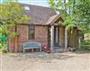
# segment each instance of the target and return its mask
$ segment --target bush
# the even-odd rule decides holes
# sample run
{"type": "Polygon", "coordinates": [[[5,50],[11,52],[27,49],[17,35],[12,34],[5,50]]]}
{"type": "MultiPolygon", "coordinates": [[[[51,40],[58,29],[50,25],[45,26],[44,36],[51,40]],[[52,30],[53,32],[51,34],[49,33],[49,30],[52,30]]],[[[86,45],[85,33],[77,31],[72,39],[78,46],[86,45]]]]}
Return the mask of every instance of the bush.
{"type": "Polygon", "coordinates": [[[81,48],[85,50],[90,50],[90,40],[86,40],[88,41],[82,41],[81,44],[81,48]]]}
{"type": "Polygon", "coordinates": [[[85,41],[85,40],[81,42],[81,45],[90,45],[90,40],[85,41]]]}
{"type": "Polygon", "coordinates": [[[7,36],[2,34],[1,32],[0,35],[0,48],[6,47],[7,37],[7,36]]]}

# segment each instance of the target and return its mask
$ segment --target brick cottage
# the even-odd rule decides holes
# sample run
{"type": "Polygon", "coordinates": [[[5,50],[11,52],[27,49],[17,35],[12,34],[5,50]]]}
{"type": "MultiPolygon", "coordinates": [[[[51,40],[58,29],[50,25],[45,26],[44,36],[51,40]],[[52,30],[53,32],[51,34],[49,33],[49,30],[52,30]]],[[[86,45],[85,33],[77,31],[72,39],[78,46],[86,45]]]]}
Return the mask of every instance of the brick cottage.
{"type": "Polygon", "coordinates": [[[24,42],[31,41],[35,41],[39,42],[43,45],[48,45],[49,49],[50,47],[52,51],[56,49],[56,48],[60,49],[58,48],[62,48],[64,49],[70,47],[68,46],[73,47],[78,47],[78,31],[76,27],[75,28],[73,31],[72,40],[69,41],[69,32],[66,33],[65,28],[64,24],[63,26],[63,21],[64,21],[61,16],[51,9],[47,7],[35,6],[36,5],[21,4],[25,9],[26,10],[26,14],[31,17],[31,19],[29,23],[23,23],[14,28],[13,26],[13,30],[12,32],[16,30],[19,34],[18,38],[17,36],[18,39],[15,38],[14,40],[11,40],[11,38],[9,38],[9,50],[11,51],[15,51],[15,49],[17,49],[16,51],[20,51],[18,52],[22,51],[22,45],[24,42]]]}

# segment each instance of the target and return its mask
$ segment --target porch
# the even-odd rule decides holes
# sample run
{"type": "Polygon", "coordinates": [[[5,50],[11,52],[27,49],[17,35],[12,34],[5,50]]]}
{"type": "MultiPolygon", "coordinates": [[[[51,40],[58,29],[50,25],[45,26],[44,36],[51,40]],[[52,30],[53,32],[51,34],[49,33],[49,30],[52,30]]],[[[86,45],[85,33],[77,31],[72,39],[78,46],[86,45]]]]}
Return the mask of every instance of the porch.
{"type": "Polygon", "coordinates": [[[50,29],[49,32],[50,30],[49,35],[50,35],[49,38],[49,42],[48,40],[49,43],[49,47],[50,45],[51,52],[63,52],[65,48],[65,27],[61,26],[57,25],[59,26],[52,25],[54,26],[52,26],[48,29],[50,29]]]}
{"type": "Polygon", "coordinates": [[[63,20],[60,15],[56,14],[58,15],[55,15],[50,18],[49,19],[47,23],[48,24],[50,24],[49,30],[49,34],[47,35],[51,35],[49,37],[49,42],[48,40],[50,48],[52,52],[57,52],[57,51],[61,52],[65,50],[65,48],[66,50],[68,45],[67,44],[68,40],[67,42],[67,30],[66,30],[64,25],[63,24],[63,20]]]}

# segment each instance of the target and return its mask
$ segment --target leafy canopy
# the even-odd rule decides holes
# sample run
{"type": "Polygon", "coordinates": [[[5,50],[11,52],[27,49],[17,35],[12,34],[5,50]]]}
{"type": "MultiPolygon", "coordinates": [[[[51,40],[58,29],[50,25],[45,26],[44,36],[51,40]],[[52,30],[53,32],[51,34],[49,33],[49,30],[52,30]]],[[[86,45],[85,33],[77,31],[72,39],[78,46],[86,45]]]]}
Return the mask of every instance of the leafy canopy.
{"type": "Polygon", "coordinates": [[[6,32],[4,31],[8,32],[9,30],[7,29],[14,26],[14,25],[27,22],[29,19],[29,18],[26,14],[25,16],[25,11],[23,7],[19,4],[16,2],[6,2],[1,4],[0,5],[0,32],[6,32]]]}
{"type": "Polygon", "coordinates": [[[65,24],[67,28],[72,28],[76,26],[77,27],[81,28],[81,29],[86,31],[90,31],[90,0],[49,0],[49,5],[50,3],[51,8],[57,11],[63,16],[64,20],[64,26],[65,24]]]}

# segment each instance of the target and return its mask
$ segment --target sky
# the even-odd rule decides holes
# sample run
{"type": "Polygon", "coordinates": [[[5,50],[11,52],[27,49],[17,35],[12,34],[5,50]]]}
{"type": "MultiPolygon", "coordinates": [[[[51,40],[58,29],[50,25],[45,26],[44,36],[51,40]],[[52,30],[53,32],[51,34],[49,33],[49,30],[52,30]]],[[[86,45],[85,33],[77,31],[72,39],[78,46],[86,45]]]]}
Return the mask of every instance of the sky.
{"type": "Polygon", "coordinates": [[[29,4],[38,5],[48,7],[49,6],[48,1],[49,0],[19,0],[20,3],[24,3],[29,4]]]}
{"type": "MultiPolygon", "coordinates": [[[[29,4],[38,5],[42,6],[49,7],[48,0],[18,0],[20,4],[21,3],[24,3],[29,4]]],[[[0,4],[1,3],[5,0],[0,0],[0,4]]],[[[11,0],[13,1],[15,0],[11,0]]]]}

